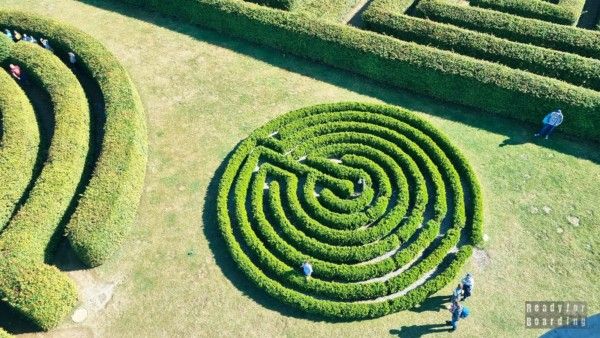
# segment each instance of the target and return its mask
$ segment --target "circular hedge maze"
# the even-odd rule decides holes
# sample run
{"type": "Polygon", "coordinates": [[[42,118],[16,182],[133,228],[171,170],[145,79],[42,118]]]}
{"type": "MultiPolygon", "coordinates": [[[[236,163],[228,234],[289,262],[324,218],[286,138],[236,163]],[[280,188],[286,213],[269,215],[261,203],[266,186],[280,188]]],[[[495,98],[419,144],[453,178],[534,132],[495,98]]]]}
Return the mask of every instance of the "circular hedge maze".
{"type": "Polygon", "coordinates": [[[220,229],[236,264],[257,286],[284,303],[323,317],[346,320],[372,318],[414,307],[451,281],[471,254],[473,244],[479,244],[482,236],[482,198],[476,177],[464,157],[438,130],[408,111],[390,106],[355,103],[341,103],[314,106],[289,113],[272,121],[254,132],[237,146],[228,160],[219,185],[217,211],[220,229]],[[308,260],[315,269],[311,279],[306,280],[299,267],[308,260]]]}
{"type": "Polygon", "coordinates": [[[56,246],[66,235],[74,251],[84,264],[93,267],[101,264],[119,247],[136,212],[145,173],[147,150],[144,113],[137,93],[124,69],[106,49],[91,37],[77,30],[43,18],[19,12],[0,11],[0,62],[3,68],[0,72],[0,238],[0,300],[42,329],[48,330],[61,322],[77,303],[77,291],[73,282],[53,265],[56,246]],[[48,39],[47,47],[24,39],[12,39],[4,34],[5,30],[24,36],[48,39]],[[76,64],[69,64],[69,52],[76,54],[76,64]],[[10,71],[15,67],[20,67],[20,74],[10,71]]]}

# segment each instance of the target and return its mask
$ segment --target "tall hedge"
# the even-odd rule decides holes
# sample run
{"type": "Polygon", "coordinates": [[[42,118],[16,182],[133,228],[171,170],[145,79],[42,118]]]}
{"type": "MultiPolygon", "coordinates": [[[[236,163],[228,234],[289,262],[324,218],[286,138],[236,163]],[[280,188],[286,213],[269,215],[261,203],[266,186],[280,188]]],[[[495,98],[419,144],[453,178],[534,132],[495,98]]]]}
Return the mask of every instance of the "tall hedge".
{"type": "Polygon", "coordinates": [[[244,1],[252,2],[258,4],[267,6],[284,10],[290,10],[294,8],[300,0],[246,0],[244,1]]]}
{"type": "Polygon", "coordinates": [[[520,69],[540,75],[551,77],[576,85],[600,91],[600,60],[521,43],[514,42],[487,34],[461,28],[451,25],[401,14],[397,14],[396,1],[391,4],[389,0],[375,0],[363,15],[363,21],[367,29],[386,34],[405,40],[427,45],[480,59],[500,63],[510,67],[520,69]]]}
{"type": "Polygon", "coordinates": [[[55,120],[53,135],[48,152],[48,157],[27,199],[0,235],[0,251],[3,257],[0,261],[0,299],[25,316],[42,329],[47,330],[57,325],[71,310],[77,299],[77,293],[72,281],[53,267],[46,266],[44,262],[57,243],[60,222],[74,195],[80,180],[88,150],[89,138],[89,113],[88,104],[83,90],[74,74],[53,54],[31,43],[21,42],[13,46],[10,53],[9,61],[20,65],[33,81],[47,92],[51,100],[55,120]]]}
{"type": "Polygon", "coordinates": [[[563,125],[563,130],[576,135],[599,140],[600,117],[598,113],[600,106],[600,93],[566,84],[562,82],[453,53],[411,43],[342,25],[315,20],[307,20],[302,16],[237,1],[223,0],[182,0],[166,2],[155,0],[123,0],[129,3],[135,4],[255,42],[262,43],[291,53],[355,72],[377,80],[431,96],[537,124],[542,115],[559,106],[570,115],[563,125]],[[181,12],[181,8],[194,9],[181,12]]]}
{"type": "Polygon", "coordinates": [[[72,50],[78,57],[78,65],[97,82],[104,98],[106,119],[99,158],[94,165],[93,175],[78,203],[76,210],[67,227],[67,233],[72,246],[82,261],[90,267],[97,266],[106,261],[121,245],[135,216],[142,190],[147,160],[147,138],[144,112],[137,92],[127,73],[114,56],[103,46],[92,37],[74,28],[37,16],[26,13],[9,11],[0,11],[0,26],[6,26],[38,36],[43,36],[49,39],[55,51],[65,54],[72,50]]]}
{"type": "Polygon", "coordinates": [[[32,177],[37,156],[40,139],[36,117],[30,102],[25,94],[7,72],[0,70],[0,119],[1,131],[0,146],[0,192],[0,233],[8,222],[25,191],[32,177]]]}
{"type": "Polygon", "coordinates": [[[559,24],[572,25],[577,24],[585,4],[585,0],[560,0],[555,4],[550,1],[538,0],[470,0],[470,5],[497,10],[499,11],[526,17],[552,22],[559,24]]]}
{"type": "Polygon", "coordinates": [[[421,0],[416,7],[417,15],[437,21],[447,23],[469,29],[487,33],[510,40],[545,47],[596,59],[600,59],[600,33],[574,27],[559,25],[539,20],[520,17],[509,14],[481,8],[460,5],[447,0],[421,0]]]}

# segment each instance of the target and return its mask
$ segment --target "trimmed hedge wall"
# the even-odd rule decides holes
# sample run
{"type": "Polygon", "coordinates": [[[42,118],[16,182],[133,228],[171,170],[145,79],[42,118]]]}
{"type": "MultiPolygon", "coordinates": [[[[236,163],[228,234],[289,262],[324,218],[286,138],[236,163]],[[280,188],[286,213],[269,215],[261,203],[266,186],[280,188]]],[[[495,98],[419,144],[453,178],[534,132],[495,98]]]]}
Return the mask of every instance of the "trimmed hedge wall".
{"type": "Polygon", "coordinates": [[[447,23],[468,29],[491,34],[509,40],[545,47],[596,59],[600,59],[600,33],[574,27],[558,25],[543,21],[519,17],[509,14],[481,8],[458,5],[446,0],[422,0],[416,7],[417,15],[437,21],[447,23]]]}
{"type": "Polygon", "coordinates": [[[33,174],[38,152],[40,137],[35,114],[28,98],[7,72],[0,70],[0,119],[2,131],[0,141],[0,188],[0,233],[8,222],[25,191],[33,174]]]}
{"type": "Polygon", "coordinates": [[[54,55],[43,49],[30,43],[20,42],[12,46],[9,61],[20,65],[33,81],[46,90],[52,102],[55,122],[53,135],[48,152],[48,158],[27,199],[0,235],[0,248],[3,258],[0,262],[0,298],[25,316],[42,329],[47,330],[57,325],[69,312],[76,303],[77,295],[73,282],[55,268],[44,265],[48,253],[52,252],[58,238],[56,234],[61,220],[74,195],[82,173],[89,145],[89,113],[88,104],[84,92],[77,79],[65,65],[54,55]]]}
{"type": "Polygon", "coordinates": [[[403,41],[342,25],[315,20],[311,21],[293,13],[271,9],[238,1],[222,0],[182,0],[167,2],[155,0],[121,0],[152,9],[255,42],[262,43],[291,53],[355,72],[377,80],[431,96],[537,124],[544,114],[559,106],[570,115],[561,128],[572,134],[598,140],[600,100],[600,93],[569,85],[563,82],[444,51],[403,41]],[[181,12],[180,8],[194,8],[181,12]]]}
{"type": "Polygon", "coordinates": [[[98,84],[104,97],[106,118],[100,156],[95,166],[92,177],[78,203],[76,210],[67,227],[67,233],[72,246],[82,261],[90,267],[98,266],[107,260],[121,245],[134,218],[141,195],[147,160],[147,144],[144,112],[138,95],[129,77],[124,69],[110,52],[92,37],[76,29],[41,17],[19,12],[4,11],[0,13],[0,25],[11,27],[20,31],[48,38],[56,52],[74,51],[78,58],[78,63],[98,84]]]}
{"type": "Polygon", "coordinates": [[[470,5],[486,8],[517,15],[556,23],[558,24],[573,25],[577,24],[585,4],[585,0],[559,0],[557,4],[543,0],[470,0],[470,5]]]}
{"type": "Polygon", "coordinates": [[[275,8],[286,10],[289,10],[296,6],[297,3],[303,0],[244,0],[246,1],[275,8]]]}
{"type": "Polygon", "coordinates": [[[479,245],[483,226],[481,192],[473,171],[458,150],[432,126],[408,111],[389,106],[348,102],[309,107],[283,115],[255,131],[234,150],[220,179],[216,210],[221,231],[235,261],[251,280],[269,294],[285,303],[322,316],[346,319],[360,319],[378,317],[415,306],[452,280],[471,253],[471,245],[460,245],[456,255],[448,254],[458,245],[462,229],[467,226],[468,242],[479,245]],[[307,282],[298,269],[303,261],[310,261],[314,268],[313,278],[307,282]],[[421,276],[433,270],[438,272],[419,285],[415,285],[421,276]],[[468,189],[473,205],[467,206],[463,189],[468,189]],[[446,193],[453,206],[448,214],[446,193]],[[432,219],[423,220],[430,207],[432,219]],[[341,164],[333,164],[330,159],[340,159],[341,164]],[[426,183],[431,182],[431,197],[426,183]],[[402,269],[400,274],[387,274],[402,269]],[[440,226],[447,221],[450,228],[440,226]]]}
{"type": "Polygon", "coordinates": [[[480,59],[500,63],[510,67],[520,69],[540,75],[551,77],[576,85],[600,91],[600,60],[592,59],[522,43],[518,43],[495,37],[491,35],[460,28],[450,25],[396,13],[394,6],[384,6],[380,3],[390,2],[389,1],[375,1],[363,15],[363,21],[367,29],[393,36],[403,40],[431,46],[480,59]]]}

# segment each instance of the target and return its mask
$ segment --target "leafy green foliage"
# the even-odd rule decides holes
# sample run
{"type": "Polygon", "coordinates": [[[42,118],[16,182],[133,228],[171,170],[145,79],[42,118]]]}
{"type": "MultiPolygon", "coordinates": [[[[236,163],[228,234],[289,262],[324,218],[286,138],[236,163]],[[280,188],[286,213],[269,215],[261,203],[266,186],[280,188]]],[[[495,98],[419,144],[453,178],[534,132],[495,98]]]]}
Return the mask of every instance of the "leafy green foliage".
{"type": "Polygon", "coordinates": [[[77,293],[72,283],[67,276],[44,264],[48,252],[52,252],[56,243],[58,226],[75,192],[83,170],[89,142],[89,113],[88,104],[83,90],[76,78],[60,60],[51,53],[30,43],[21,42],[12,46],[9,61],[20,65],[33,81],[46,90],[53,104],[55,125],[52,139],[48,152],[48,158],[25,202],[11,219],[7,227],[0,235],[0,251],[3,257],[0,261],[0,298],[28,318],[39,327],[46,330],[57,325],[72,308],[77,300],[77,293]]]}
{"type": "MultiPolygon", "coordinates": [[[[574,135],[597,139],[600,122],[600,93],[522,71],[433,48],[403,41],[390,37],[320,20],[307,20],[304,16],[231,0],[182,0],[166,2],[155,0],[120,0],[138,5],[255,42],[262,43],[304,57],[358,73],[377,80],[448,101],[462,104],[490,112],[537,124],[541,116],[549,111],[560,107],[571,115],[560,128],[574,135]],[[180,8],[194,8],[184,12],[180,8]]],[[[447,10],[476,29],[483,25],[491,25],[510,35],[520,36],[521,40],[538,44],[538,40],[561,46],[563,51],[572,51],[584,56],[600,55],[600,34],[571,27],[557,25],[539,21],[539,25],[532,25],[531,20],[506,14],[498,19],[483,18],[489,10],[459,6],[451,6],[438,0],[423,0],[417,6],[424,15],[432,15],[432,6],[441,11],[447,10]]]]}
{"type": "Polygon", "coordinates": [[[449,282],[471,253],[471,245],[458,244],[463,228],[470,234],[467,243],[481,244],[482,224],[482,196],[475,175],[463,156],[434,128],[408,111],[389,106],[354,103],[320,105],[295,111],[276,119],[255,131],[235,149],[220,180],[217,204],[217,214],[221,231],[235,261],[251,280],[269,294],[285,303],[322,316],[349,319],[377,317],[414,306],[449,282]],[[307,282],[298,269],[304,261],[310,261],[314,268],[313,278],[307,282]],[[424,282],[418,280],[434,269],[435,274],[424,282]],[[446,195],[453,207],[448,213],[446,195]],[[468,201],[463,189],[470,193],[468,201]],[[455,246],[458,253],[450,253],[455,246]],[[390,273],[403,269],[401,273],[390,273]]]}
{"type": "Polygon", "coordinates": [[[596,59],[600,58],[600,33],[568,26],[558,25],[552,23],[520,17],[506,13],[480,8],[458,5],[445,0],[425,0],[418,3],[416,13],[421,16],[442,22],[465,28],[487,33],[506,39],[545,47],[596,59]]]}
{"type": "Polygon", "coordinates": [[[440,23],[406,15],[396,14],[394,6],[383,5],[387,0],[374,2],[364,14],[363,19],[367,28],[405,40],[427,45],[484,60],[500,63],[507,66],[554,78],[579,86],[600,90],[600,60],[588,58],[577,55],[522,43],[514,42],[491,35],[457,27],[449,24],[440,23]]]}
{"type": "MultiPolygon", "coordinates": [[[[41,329],[47,330],[57,325],[72,310],[77,300],[77,292],[73,283],[57,269],[43,264],[52,254],[63,229],[59,225],[68,220],[67,232],[73,248],[84,262],[90,266],[100,265],[119,247],[135,214],[143,182],[147,157],[146,131],[142,107],[138,95],[125,71],[108,51],[91,37],[77,30],[43,18],[19,12],[0,11],[0,26],[36,36],[48,38],[56,53],[63,56],[70,50],[77,55],[79,67],[97,82],[104,99],[106,119],[103,127],[103,136],[99,158],[94,164],[93,175],[77,201],[75,193],[80,182],[88,153],[90,131],[88,102],[81,86],[74,74],[54,55],[41,47],[25,42],[14,43],[0,39],[0,52],[8,46],[8,62],[18,64],[34,83],[50,95],[54,116],[54,128],[47,160],[26,199],[0,235],[0,298],[17,311],[22,313],[41,329]],[[67,209],[74,200],[78,202],[74,213],[70,220],[63,219],[67,209]]],[[[22,91],[4,74],[0,79],[0,86],[12,94],[1,97],[0,104],[7,129],[3,142],[15,136],[15,123],[20,122],[21,140],[17,143],[23,147],[38,140],[27,128],[34,128],[35,119],[28,121],[33,113],[22,91]],[[15,121],[14,109],[24,110],[20,121],[15,121]]],[[[13,148],[3,146],[0,159],[13,148]]],[[[13,202],[22,192],[15,186],[15,197],[9,196],[13,202]]],[[[27,162],[29,155],[25,151],[20,161],[27,162]]],[[[0,175],[4,167],[11,162],[0,162],[0,175]]],[[[22,175],[26,175],[28,166],[23,165],[22,175]]],[[[10,183],[21,184],[20,179],[10,183]]]]}
{"type": "Polygon", "coordinates": [[[297,3],[303,0],[245,0],[247,1],[271,7],[285,10],[289,10],[296,6],[297,3]]]}
{"type": "Polygon", "coordinates": [[[558,24],[575,25],[578,20],[586,0],[559,0],[556,4],[549,1],[529,0],[470,0],[471,5],[500,11],[530,18],[553,22],[558,24]]]}
{"type": "Polygon", "coordinates": [[[137,210],[144,178],[147,159],[147,148],[146,129],[143,111],[138,95],[126,72],[110,52],[90,36],[80,31],[53,21],[23,13],[6,11],[0,13],[0,25],[12,27],[21,31],[48,38],[57,52],[73,51],[77,55],[80,66],[84,68],[98,84],[104,97],[106,118],[100,156],[95,166],[92,178],[88,184],[74,214],[67,227],[67,233],[72,246],[82,261],[91,267],[101,265],[120,247],[137,210]]]}
{"type": "Polygon", "coordinates": [[[0,189],[0,232],[6,225],[15,210],[19,200],[25,191],[33,174],[40,138],[35,114],[29,101],[25,94],[7,72],[0,71],[0,92],[5,94],[0,96],[1,128],[2,132],[0,142],[0,180],[1,184],[0,189]]]}

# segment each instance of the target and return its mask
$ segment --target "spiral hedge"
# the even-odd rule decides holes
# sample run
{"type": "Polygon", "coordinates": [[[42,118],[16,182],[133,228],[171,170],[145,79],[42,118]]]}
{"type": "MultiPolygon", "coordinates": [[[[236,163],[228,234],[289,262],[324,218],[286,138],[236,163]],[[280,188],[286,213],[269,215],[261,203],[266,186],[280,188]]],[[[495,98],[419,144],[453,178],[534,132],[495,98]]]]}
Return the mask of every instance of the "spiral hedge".
{"type": "Polygon", "coordinates": [[[360,319],[377,317],[413,307],[451,281],[471,254],[472,245],[482,242],[482,196],[475,174],[463,155],[444,135],[412,112],[391,106],[350,102],[313,106],[283,115],[255,131],[237,146],[227,161],[219,184],[217,210],[219,226],[233,259],[249,279],[270,295],[289,305],[310,313],[338,319],[360,319]],[[300,264],[309,260],[314,268],[313,278],[307,281],[300,271],[300,264]]]}
{"type": "Polygon", "coordinates": [[[9,63],[20,66],[27,79],[16,82],[4,70],[0,74],[0,108],[2,119],[2,146],[0,150],[0,178],[4,181],[0,188],[0,300],[22,314],[41,329],[47,330],[59,324],[77,303],[77,289],[69,277],[47,262],[53,262],[56,245],[66,235],[79,259],[90,267],[101,264],[120,246],[135,214],[141,193],[147,155],[145,121],[138,95],[125,71],[114,57],[98,41],[74,28],[40,17],[20,12],[0,11],[0,28],[13,30],[39,38],[47,38],[54,50],[46,49],[35,43],[21,41],[16,43],[2,35],[0,39],[0,61],[5,68],[9,63]],[[26,95],[37,95],[32,87],[42,91],[52,116],[41,117],[46,111],[35,111],[26,95]],[[69,50],[77,55],[77,65],[70,68],[64,63],[69,50]],[[51,122],[51,130],[42,138],[38,131],[47,128],[37,126],[44,118],[51,122]]]}

